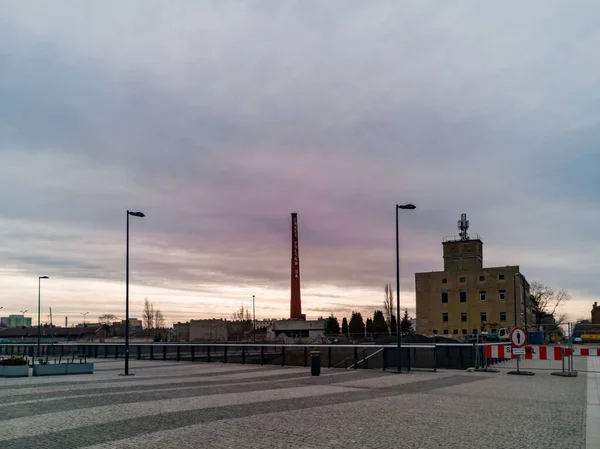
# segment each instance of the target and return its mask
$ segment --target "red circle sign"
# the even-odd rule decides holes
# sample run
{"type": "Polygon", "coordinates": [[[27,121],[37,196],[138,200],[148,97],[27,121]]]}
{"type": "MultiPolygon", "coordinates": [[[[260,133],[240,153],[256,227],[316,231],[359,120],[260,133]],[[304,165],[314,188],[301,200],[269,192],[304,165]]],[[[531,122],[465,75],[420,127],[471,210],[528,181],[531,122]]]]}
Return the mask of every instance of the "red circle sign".
{"type": "Polygon", "coordinates": [[[524,329],[520,327],[517,327],[513,328],[510,334],[510,338],[511,344],[512,347],[519,348],[525,346],[526,342],[526,333],[524,329]]]}

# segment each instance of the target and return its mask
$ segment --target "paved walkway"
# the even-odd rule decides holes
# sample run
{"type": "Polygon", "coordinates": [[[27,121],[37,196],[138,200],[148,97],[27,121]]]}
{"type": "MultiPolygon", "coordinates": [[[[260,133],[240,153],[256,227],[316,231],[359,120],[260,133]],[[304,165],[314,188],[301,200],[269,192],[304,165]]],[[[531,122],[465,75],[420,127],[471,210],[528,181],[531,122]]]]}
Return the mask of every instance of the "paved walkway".
{"type": "MultiPolygon", "coordinates": [[[[324,370],[320,377],[311,377],[307,368],[142,361],[132,361],[133,377],[121,377],[123,361],[97,360],[95,375],[15,379],[0,379],[0,448],[161,448],[274,448],[297,449],[320,448],[516,448],[585,448],[586,401],[590,388],[597,393],[600,380],[586,385],[586,375],[571,379],[555,377],[545,370],[532,377],[450,371],[434,373],[416,372],[401,375],[371,370],[324,370]]],[[[588,405],[588,430],[592,418],[588,405]]]]}

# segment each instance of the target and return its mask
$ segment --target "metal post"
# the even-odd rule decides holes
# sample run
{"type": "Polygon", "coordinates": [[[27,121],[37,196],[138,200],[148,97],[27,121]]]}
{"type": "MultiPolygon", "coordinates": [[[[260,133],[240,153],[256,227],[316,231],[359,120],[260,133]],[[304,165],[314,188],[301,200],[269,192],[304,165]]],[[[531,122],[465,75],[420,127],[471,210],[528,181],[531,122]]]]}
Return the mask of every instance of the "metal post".
{"type": "Polygon", "coordinates": [[[256,342],[256,326],[255,307],[255,295],[252,296],[253,300],[253,341],[256,342]]]}
{"type": "Polygon", "coordinates": [[[400,275],[399,252],[399,219],[398,215],[399,205],[396,204],[395,210],[396,216],[395,231],[396,229],[396,270],[397,304],[396,326],[397,328],[397,371],[401,373],[401,344],[400,321],[400,275]]]}
{"type": "Polygon", "coordinates": [[[37,352],[38,358],[40,355],[40,343],[41,329],[40,316],[41,294],[41,277],[39,277],[38,280],[38,320],[37,341],[37,352]]]}
{"type": "Polygon", "coordinates": [[[126,319],[125,328],[125,362],[124,373],[126,376],[129,375],[129,311],[129,210],[127,210],[126,231],[126,312],[125,321],[126,319]]]}
{"type": "MultiPolygon", "coordinates": [[[[514,327],[518,327],[517,314],[517,277],[519,273],[518,272],[514,275],[513,279],[514,289],[513,293],[514,303],[514,327]]],[[[518,363],[518,358],[517,361],[518,363]]]]}

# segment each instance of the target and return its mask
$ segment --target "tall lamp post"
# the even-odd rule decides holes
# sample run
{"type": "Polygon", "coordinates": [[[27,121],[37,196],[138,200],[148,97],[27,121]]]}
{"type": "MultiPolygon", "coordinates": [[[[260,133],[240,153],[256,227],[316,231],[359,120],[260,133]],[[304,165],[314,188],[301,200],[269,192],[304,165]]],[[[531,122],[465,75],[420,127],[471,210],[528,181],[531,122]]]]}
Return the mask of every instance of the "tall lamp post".
{"type": "Polygon", "coordinates": [[[127,210],[126,240],[126,311],[125,338],[125,371],[124,375],[129,375],[129,330],[130,326],[129,317],[129,216],[132,216],[142,218],[146,216],[141,212],[135,212],[127,210]]]}
{"type": "Polygon", "coordinates": [[[400,273],[399,250],[399,216],[398,212],[400,209],[405,210],[412,210],[416,209],[416,205],[410,204],[400,205],[396,204],[395,210],[396,216],[396,276],[397,298],[397,314],[396,318],[397,334],[397,371],[401,373],[401,337],[400,300],[400,273]]]}
{"type": "Polygon", "coordinates": [[[37,342],[37,352],[38,358],[40,355],[40,348],[41,328],[40,316],[41,294],[41,279],[49,279],[49,277],[47,276],[40,276],[38,279],[38,321],[37,342]]]}
{"type": "Polygon", "coordinates": [[[83,315],[83,324],[85,328],[87,326],[85,326],[86,324],[86,315],[90,312],[84,312],[86,313],[81,312],[79,313],[83,315]]]}
{"type": "Polygon", "coordinates": [[[255,295],[252,296],[253,300],[253,341],[256,342],[256,327],[255,308],[255,295]]]}

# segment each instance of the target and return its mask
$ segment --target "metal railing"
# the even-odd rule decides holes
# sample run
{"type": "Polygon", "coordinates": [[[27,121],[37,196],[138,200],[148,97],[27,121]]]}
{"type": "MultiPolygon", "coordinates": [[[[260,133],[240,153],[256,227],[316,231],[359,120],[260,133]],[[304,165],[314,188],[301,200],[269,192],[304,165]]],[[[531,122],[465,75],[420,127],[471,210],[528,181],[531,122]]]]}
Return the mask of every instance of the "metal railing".
{"type": "MultiPolygon", "coordinates": [[[[291,366],[309,366],[311,350],[321,350],[321,366],[329,368],[376,369],[397,369],[396,344],[373,345],[327,344],[218,343],[130,343],[130,360],[163,360],[214,363],[212,362],[291,366]]],[[[414,344],[402,344],[401,355],[402,370],[421,369],[436,371],[440,369],[466,369],[475,365],[481,358],[476,355],[478,351],[482,351],[482,345],[458,343],[434,343],[414,344]]],[[[38,355],[36,343],[14,343],[2,342],[0,346],[0,356],[24,355],[39,358],[65,357],[72,355],[101,359],[122,359],[125,354],[125,345],[121,343],[100,343],[78,342],[47,344],[42,344],[38,355]]]]}

